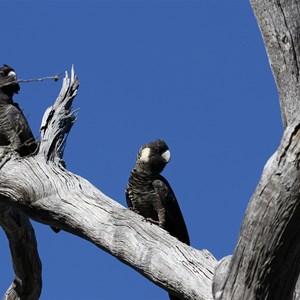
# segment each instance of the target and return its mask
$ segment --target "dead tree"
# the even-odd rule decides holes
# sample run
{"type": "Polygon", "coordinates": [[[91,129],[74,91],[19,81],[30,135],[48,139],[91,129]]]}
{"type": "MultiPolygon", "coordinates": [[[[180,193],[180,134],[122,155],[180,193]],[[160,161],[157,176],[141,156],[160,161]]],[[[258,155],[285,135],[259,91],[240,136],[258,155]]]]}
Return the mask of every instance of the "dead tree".
{"type": "Polygon", "coordinates": [[[182,243],[157,226],[152,226],[142,221],[142,217],[125,208],[104,194],[83,178],[68,171],[62,159],[66,137],[75,121],[75,116],[71,106],[79,84],[73,70],[70,77],[66,76],[60,93],[53,106],[46,111],[41,126],[41,141],[38,152],[32,156],[20,158],[16,152],[1,151],[0,174],[0,224],[6,232],[12,254],[15,277],[3,299],[38,299],[42,288],[41,263],[38,255],[36,239],[29,218],[64,230],[83,238],[113,255],[122,262],[128,265],[159,286],[183,299],[299,299],[300,221],[300,89],[299,81],[300,41],[300,17],[299,0],[250,0],[262,33],[280,97],[280,101],[284,130],[282,141],[278,149],[266,164],[260,181],[247,209],[236,248],[232,256],[224,258],[218,263],[212,255],[206,250],[199,251],[182,243]]]}

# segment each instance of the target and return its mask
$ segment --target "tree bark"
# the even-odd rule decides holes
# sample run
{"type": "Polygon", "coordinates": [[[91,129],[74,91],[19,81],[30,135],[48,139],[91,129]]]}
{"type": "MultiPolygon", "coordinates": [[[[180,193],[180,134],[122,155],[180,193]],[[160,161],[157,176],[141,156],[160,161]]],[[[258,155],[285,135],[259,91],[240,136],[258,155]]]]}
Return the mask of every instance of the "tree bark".
{"type": "MultiPolygon", "coordinates": [[[[12,257],[13,267],[15,274],[13,282],[4,295],[3,300],[20,299],[38,299],[40,295],[42,286],[41,262],[37,250],[37,244],[33,228],[28,218],[23,214],[12,208],[10,208],[1,204],[0,215],[0,224],[4,230],[8,239],[12,257]]],[[[3,203],[5,199],[1,199],[1,203],[3,203]]]]}
{"type": "Polygon", "coordinates": [[[300,268],[300,168],[300,136],[299,107],[300,103],[299,94],[300,23],[299,4],[298,0],[280,1],[252,0],[251,3],[261,30],[272,70],[278,87],[284,130],[284,134],[280,146],[276,152],[269,160],[265,167],[260,181],[247,209],[236,248],[232,257],[225,276],[221,279],[214,278],[220,287],[223,283],[222,289],[218,294],[219,299],[299,299],[296,284],[299,276],[300,268]]]}
{"type": "Polygon", "coordinates": [[[291,299],[299,275],[300,257],[300,182],[299,162],[300,148],[300,126],[294,130],[286,130],[281,145],[278,150],[270,159],[265,167],[261,180],[250,202],[245,216],[236,248],[231,261],[229,273],[221,299],[291,299]]]}
{"type": "Polygon", "coordinates": [[[254,12],[263,37],[270,64],[277,86],[279,94],[282,116],[284,128],[290,125],[294,126],[299,120],[299,111],[300,107],[299,96],[299,87],[300,37],[299,33],[300,27],[300,5],[299,0],[250,0],[254,12]]]}
{"type": "Polygon", "coordinates": [[[11,161],[5,165],[0,181],[0,186],[6,183],[7,188],[0,188],[7,196],[5,204],[21,209],[27,215],[34,220],[60,228],[77,235],[91,242],[100,248],[112,254],[123,262],[131,266],[146,277],[162,287],[179,295],[186,299],[208,299],[211,278],[216,261],[208,251],[199,251],[187,246],[171,236],[165,231],[156,226],[143,222],[143,218],[120,205],[103,194],[83,178],[61,169],[53,163],[44,164],[34,157],[21,160],[16,167],[15,162],[11,161]]]}

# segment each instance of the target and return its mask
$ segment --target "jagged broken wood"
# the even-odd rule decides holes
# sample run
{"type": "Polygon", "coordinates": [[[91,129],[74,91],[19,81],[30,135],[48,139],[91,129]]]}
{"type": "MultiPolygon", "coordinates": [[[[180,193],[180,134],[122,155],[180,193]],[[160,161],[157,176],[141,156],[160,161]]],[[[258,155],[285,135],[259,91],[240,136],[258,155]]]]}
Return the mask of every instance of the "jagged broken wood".
{"type": "MultiPolygon", "coordinates": [[[[143,218],[127,209],[105,195],[84,179],[66,170],[62,161],[62,156],[66,138],[75,120],[75,115],[71,108],[72,102],[77,93],[78,83],[77,78],[72,70],[70,79],[66,74],[61,91],[54,105],[47,110],[43,118],[41,129],[41,139],[39,150],[35,155],[20,159],[15,153],[3,164],[0,173],[0,192],[2,204],[7,207],[11,207],[34,220],[57,227],[79,236],[87,240],[121,260],[161,287],[185,299],[212,299],[211,287],[213,271],[217,260],[206,250],[199,251],[182,243],[157,226],[143,222],[143,218]]],[[[27,282],[22,282],[23,289],[27,289],[27,282]]]]}

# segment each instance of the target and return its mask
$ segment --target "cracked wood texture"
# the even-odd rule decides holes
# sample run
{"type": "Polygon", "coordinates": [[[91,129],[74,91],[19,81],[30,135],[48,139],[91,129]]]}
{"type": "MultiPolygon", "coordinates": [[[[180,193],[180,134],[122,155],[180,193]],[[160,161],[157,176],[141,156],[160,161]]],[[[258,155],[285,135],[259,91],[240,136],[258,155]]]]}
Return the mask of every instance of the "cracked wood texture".
{"type": "Polygon", "coordinates": [[[38,153],[32,156],[20,158],[17,154],[4,152],[0,171],[0,209],[0,225],[4,228],[10,243],[15,273],[14,281],[6,293],[3,299],[27,299],[34,300],[39,298],[42,285],[41,278],[41,266],[38,255],[34,232],[30,224],[28,217],[32,219],[67,231],[89,241],[133,268],[144,276],[169,292],[183,299],[213,299],[211,289],[213,273],[216,262],[215,258],[206,250],[197,250],[182,243],[159,227],[143,221],[141,216],[130,211],[105,195],[86,180],[66,170],[62,157],[66,138],[76,118],[71,110],[72,102],[77,93],[78,81],[72,69],[71,78],[66,75],[61,91],[53,106],[48,109],[44,115],[41,127],[41,140],[38,153]]]}
{"type": "Polygon", "coordinates": [[[298,281],[300,269],[300,141],[300,109],[299,79],[300,39],[300,5],[298,0],[278,1],[252,0],[251,3],[263,37],[270,63],[276,82],[279,93],[284,132],[279,148],[266,164],[260,181],[246,211],[237,245],[228,265],[216,271],[214,284],[217,288],[214,293],[216,299],[299,299],[299,285],[298,281]],[[220,279],[219,271],[226,275],[220,279]]]}
{"type": "Polygon", "coordinates": [[[270,1],[264,0],[250,0],[253,9],[262,34],[272,70],[277,86],[279,94],[282,116],[284,128],[295,122],[295,119],[298,118],[300,109],[299,92],[299,79],[300,59],[299,55],[300,47],[300,5],[299,0],[274,0],[270,1]]]}

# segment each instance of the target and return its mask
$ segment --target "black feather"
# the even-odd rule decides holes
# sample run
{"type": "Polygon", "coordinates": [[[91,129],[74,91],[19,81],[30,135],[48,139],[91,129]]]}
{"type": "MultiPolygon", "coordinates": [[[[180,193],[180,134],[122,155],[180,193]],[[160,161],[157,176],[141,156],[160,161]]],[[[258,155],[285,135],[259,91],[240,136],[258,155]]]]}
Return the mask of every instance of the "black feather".
{"type": "Polygon", "coordinates": [[[11,146],[13,150],[17,151],[21,156],[26,156],[33,153],[37,149],[37,144],[32,133],[28,123],[23,113],[18,104],[13,101],[13,97],[14,93],[18,92],[20,88],[16,81],[16,76],[9,76],[9,73],[15,71],[7,65],[4,65],[4,67],[0,68],[0,146],[11,146]]]}

